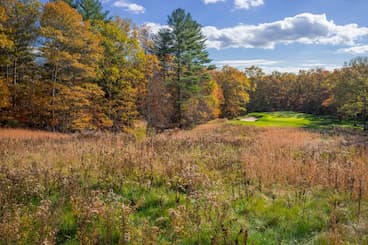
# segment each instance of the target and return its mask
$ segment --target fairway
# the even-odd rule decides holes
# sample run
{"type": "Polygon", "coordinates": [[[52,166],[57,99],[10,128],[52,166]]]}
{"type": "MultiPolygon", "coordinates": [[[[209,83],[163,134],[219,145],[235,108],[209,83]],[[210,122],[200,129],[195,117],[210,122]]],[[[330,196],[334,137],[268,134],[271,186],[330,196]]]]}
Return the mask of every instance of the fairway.
{"type": "Polygon", "coordinates": [[[325,128],[334,127],[355,128],[359,128],[358,126],[354,126],[352,122],[346,121],[340,121],[336,119],[329,117],[317,116],[309,114],[303,113],[299,113],[287,111],[283,111],[279,112],[256,112],[250,113],[245,116],[237,118],[236,120],[232,120],[231,123],[253,126],[264,127],[283,127],[306,128],[325,128]],[[243,119],[252,118],[257,118],[257,121],[247,121],[243,119]]]}

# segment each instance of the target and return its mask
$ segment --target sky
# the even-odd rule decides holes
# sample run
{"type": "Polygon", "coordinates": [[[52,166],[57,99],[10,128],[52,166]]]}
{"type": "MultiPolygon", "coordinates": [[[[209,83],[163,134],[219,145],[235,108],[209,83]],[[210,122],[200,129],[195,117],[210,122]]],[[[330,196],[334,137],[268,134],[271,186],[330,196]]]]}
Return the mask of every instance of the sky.
{"type": "Polygon", "coordinates": [[[322,68],[332,70],[340,67],[354,57],[368,55],[368,20],[367,16],[368,0],[103,0],[103,5],[106,10],[110,11],[110,15],[130,19],[137,24],[151,26],[153,33],[166,24],[168,15],[175,9],[180,7],[191,13],[194,19],[202,25],[202,31],[207,39],[207,49],[213,64],[218,66],[229,65],[242,69],[254,65],[260,67],[267,73],[274,71],[289,72],[297,72],[302,69],[322,68]]]}

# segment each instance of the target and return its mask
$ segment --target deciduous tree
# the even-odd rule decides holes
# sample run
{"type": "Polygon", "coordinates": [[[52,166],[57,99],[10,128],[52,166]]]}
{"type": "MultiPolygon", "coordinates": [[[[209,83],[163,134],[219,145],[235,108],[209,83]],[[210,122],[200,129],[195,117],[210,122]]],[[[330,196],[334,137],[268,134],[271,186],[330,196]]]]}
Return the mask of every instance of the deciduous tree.
{"type": "Polygon", "coordinates": [[[44,11],[41,20],[41,33],[44,38],[44,42],[42,48],[42,55],[45,60],[44,66],[47,78],[52,84],[50,93],[51,95],[51,105],[52,123],[54,127],[60,123],[57,119],[53,105],[56,105],[55,101],[57,96],[61,95],[57,89],[57,83],[61,83],[65,86],[67,85],[71,86],[88,81],[96,80],[98,73],[98,63],[101,57],[102,50],[100,43],[99,36],[92,33],[88,22],[84,22],[81,15],[67,4],[61,1],[47,3],[44,7],[44,11]]]}
{"type": "Polygon", "coordinates": [[[101,34],[101,39],[104,50],[103,58],[100,63],[100,68],[102,75],[99,83],[105,92],[106,101],[106,112],[108,116],[113,122],[113,129],[118,130],[127,126],[132,125],[133,121],[138,116],[137,105],[138,91],[140,88],[140,84],[145,78],[144,70],[142,66],[144,63],[144,53],[139,44],[138,40],[130,37],[128,33],[121,28],[121,20],[117,20],[112,22],[100,22],[95,26],[95,30],[101,34]]]}
{"type": "Polygon", "coordinates": [[[217,82],[220,86],[222,91],[224,100],[221,106],[221,113],[223,117],[233,118],[245,113],[247,105],[250,99],[249,93],[251,89],[251,84],[249,80],[244,73],[235,68],[229,66],[225,66],[220,73],[216,76],[217,82]]]}

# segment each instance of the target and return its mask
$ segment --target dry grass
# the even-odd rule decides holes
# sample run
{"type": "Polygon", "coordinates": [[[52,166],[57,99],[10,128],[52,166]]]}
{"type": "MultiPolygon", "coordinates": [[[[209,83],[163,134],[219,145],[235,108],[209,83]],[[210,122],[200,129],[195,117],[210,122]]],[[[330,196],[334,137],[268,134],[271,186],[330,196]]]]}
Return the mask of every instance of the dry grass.
{"type": "Polygon", "coordinates": [[[19,129],[12,129],[8,128],[10,129],[0,129],[0,139],[42,139],[46,138],[53,139],[64,139],[70,137],[70,135],[59,133],[55,133],[44,131],[31,130],[19,129]]]}
{"type": "Polygon", "coordinates": [[[368,194],[368,150],[366,145],[354,145],[347,144],[346,139],[342,136],[322,136],[318,133],[314,133],[299,129],[268,128],[262,131],[254,140],[253,144],[243,152],[242,160],[244,168],[249,178],[259,181],[268,186],[275,184],[300,186],[308,187],[317,186],[321,187],[348,191],[356,195],[360,192],[367,196],[368,194]]]}
{"type": "Polygon", "coordinates": [[[257,128],[226,124],[218,121],[210,124],[202,125],[190,131],[172,131],[144,138],[125,134],[66,135],[22,130],[1,130],[0,140],[0,244],[62,244],[68,241],[85,244],[194,244],[243,244],[247,241],[252,244],[293,243],[305,243],[314,240],[344,242],[355,244],[364,244],[367,225],[368,206],[366,201],[368,190],[368,148],[363,144],[353,144],[367,140],[355,135],[328,136],[299,129],[257,128]],[[302,202],[298,193],[303,193],[302,202]]]}

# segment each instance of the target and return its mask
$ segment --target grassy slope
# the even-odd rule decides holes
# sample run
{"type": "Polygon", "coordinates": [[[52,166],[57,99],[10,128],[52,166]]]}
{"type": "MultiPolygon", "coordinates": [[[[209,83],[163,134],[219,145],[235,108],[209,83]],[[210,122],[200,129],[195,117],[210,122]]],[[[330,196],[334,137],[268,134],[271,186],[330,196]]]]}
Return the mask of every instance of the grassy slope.
{"type": "Polygon", "coordinates": [[[255,112],[249,114],[245,116],[232,121],[232,123],[245,125],[265,127],[273,126],[274,127],[289,127],[320,128],[339,127],[350,128],[358,128],[350,122],[344,121],[339,121],[335,119],[327,117],[320,117],[308,114],[303,113],[287,112],[255,112]],[[240,119],[246,117],[256,117],[258,121],[254,122],[249,122],[241,121],[240,119]]]}

